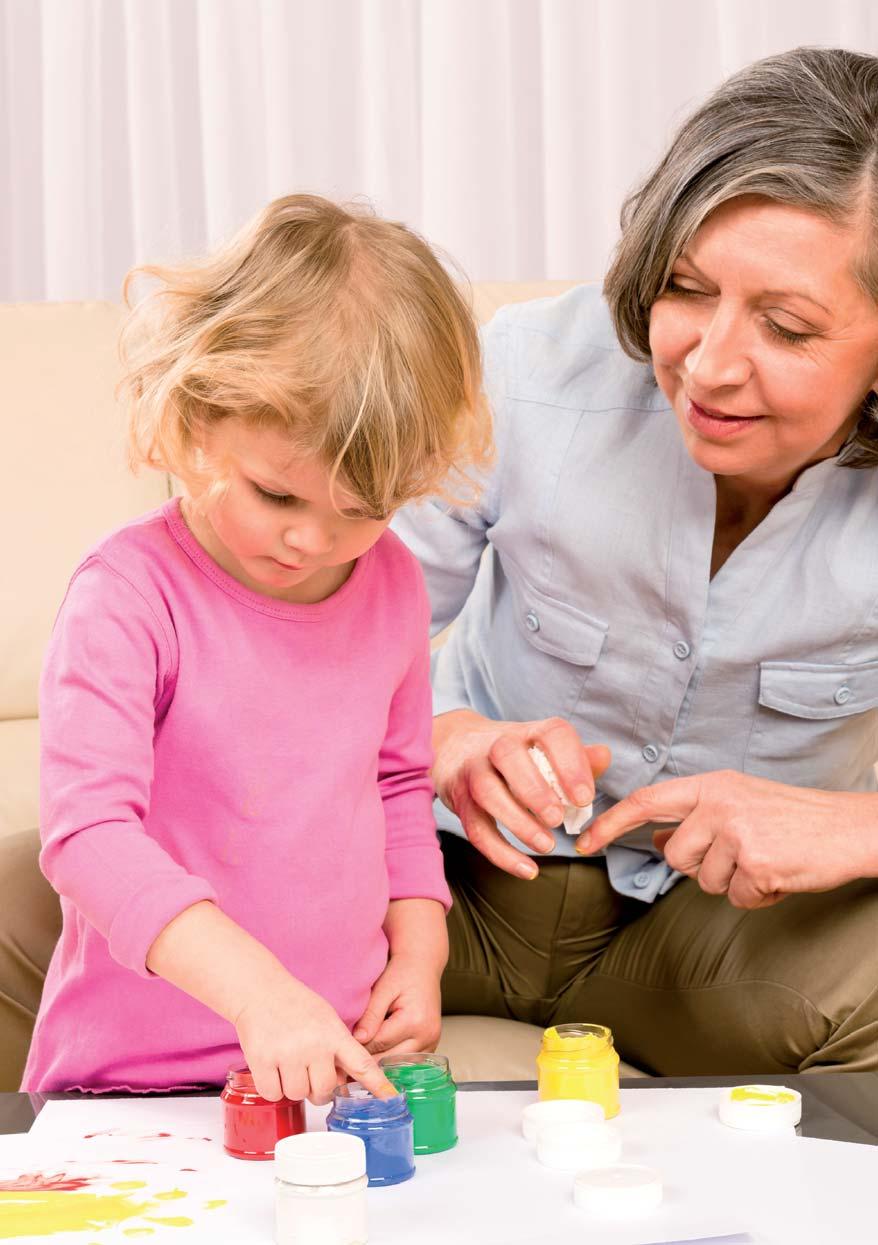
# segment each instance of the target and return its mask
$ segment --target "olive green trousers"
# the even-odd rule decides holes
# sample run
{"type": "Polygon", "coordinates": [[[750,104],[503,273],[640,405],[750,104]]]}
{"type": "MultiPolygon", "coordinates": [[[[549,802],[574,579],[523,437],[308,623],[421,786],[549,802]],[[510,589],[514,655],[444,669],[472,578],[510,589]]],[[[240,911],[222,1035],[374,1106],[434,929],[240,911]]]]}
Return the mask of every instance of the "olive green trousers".
{"type": "Polygon", "coordinates": [[[446,871],[455,901],[449,917],[451,955],[443,981],[443,1011],[508,1017],[541,1026],[574,1021],[608,1024],[623,1059],[659,1076],[742,1075],[831,1069],[878,1070],[878,880],[863,880],[826,893],[790,896],[773,907],[751,911],[737,910],[723,897],[709,896],[687,878],[651,905],[616,894],[600,861],[541,859],[538,879],[522,881],[497,869],[460,837],[442,834],[446,871]]]}
{"type": "MultiPolygon", "coordinates": [[[[878,1069],[878,881],[863,881],[823,894],[792,896],[771,908],[749,912],[733,909],[724,898],[708,896],[687,879],[651,906],[614,893],[601,862],[540,860],[540,877],[528,883],[499,871],[463,840],[442,835],[447,871],[455,901],[449,917],[451,956],[443,981],[443,1011],[508,1017],[540,1025],[576,1020],[609,1024],[624,1059],[658,1075],[753,1075],[764,1072],[878,1069]]],[[[0,1090],[18,1089],[46,971],[61,925],[59,900],[38,869],[39,840],[35,831],[0,838],[0,1090]]]]}

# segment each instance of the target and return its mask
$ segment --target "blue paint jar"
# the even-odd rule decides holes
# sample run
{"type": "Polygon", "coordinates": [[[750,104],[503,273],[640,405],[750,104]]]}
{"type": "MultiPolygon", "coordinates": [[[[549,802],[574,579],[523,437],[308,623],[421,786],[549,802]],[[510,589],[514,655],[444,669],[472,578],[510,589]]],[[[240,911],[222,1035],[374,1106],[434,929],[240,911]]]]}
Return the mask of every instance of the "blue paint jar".
{"type": "Polygon", "coordinates": [[[394,1185],[409,1179],[414,1175],[413,1121],[404,1092],[387,1099],[378,1099],[356,1082],[339,1086],[334,1093],[333,1104],[326,1120],[327,1130],[350,1133],[361,1138],[366,1148],[368,1186],[394,1185]]]}

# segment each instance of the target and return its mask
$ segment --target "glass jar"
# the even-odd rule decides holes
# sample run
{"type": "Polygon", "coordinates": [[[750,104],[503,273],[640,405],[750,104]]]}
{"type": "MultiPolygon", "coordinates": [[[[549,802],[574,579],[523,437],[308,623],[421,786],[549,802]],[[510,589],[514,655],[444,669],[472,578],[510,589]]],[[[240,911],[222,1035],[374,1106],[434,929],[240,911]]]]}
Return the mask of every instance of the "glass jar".
{"type": "Polygon", "coordinates": [[[271,1160],[274,1156],[276,1144],[280,1139],[306,1131],[303,1102],[284,1098],[274,1102],[262,1098],[256,1091],[252,1075],[248,1067],[238,1067],[229,1070],[224,1088],[220,1096],[224,1112],[224,1149],[233,1157],[250,1160],[271,1160]]]}
{"type": "Polygon", "coordinates": [[[361,1138],[340,1133],[314,1132],[278,1140],[275,1153],[275,1245],[363,1245],[367,1242],[366,1195],[366,1150],[361,1138]]]}
{"type": "Polygon", "coordinates": [[[398,1094],[388,1099],[378,1099],[356,1082],[339,1086],[334,1093],[333,1104],[326,1120],[327,1130],[348,1133],[361,1138],[365,1145],[368,1182],[370,1186],[394,1185],[414,1176],[413,1121],[404,1094],[398,1094]]]}
{"type": "Polygon", "coordinates": [[[612,1033],[607,1026],[572,1023],[555,1026],[545,1030],[537,1062],[539,1099],[582,1099],[598,1103],[603,1107],[607,1119],[619,1114],[619,1057],[614,1048],[612,1033]]]}
{"type": "Polygon", "coordinates": [[[438,1153],[454,1147],[458,1140],[456,1122],[456,1087],[450,1073],[449,1062],[444,1056],[431,1053],[413,1053],[387,1056],[379,1060],[379,1065],[393,1085],[405,1094],[414,1125],[414,1154],[438,1153]]]}

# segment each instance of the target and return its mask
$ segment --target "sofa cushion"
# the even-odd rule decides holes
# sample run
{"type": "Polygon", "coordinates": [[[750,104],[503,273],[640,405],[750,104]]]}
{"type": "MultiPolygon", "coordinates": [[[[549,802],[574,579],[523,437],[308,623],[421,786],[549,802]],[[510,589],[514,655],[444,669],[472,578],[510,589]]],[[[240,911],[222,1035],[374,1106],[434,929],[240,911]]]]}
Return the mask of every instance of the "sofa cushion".
{"type": "Polygon", "coordinates": [[[0,594],[0,719],[36,717],[38,674],[47,640],[70,574],[86,549],[113,527],[159,504],[169,495],[166,476],[147,470],[135,478],[127,468],[125,416],[113,393],[120,374],[116,344],[122,312],[118,306],[102,303],[0,305],[0,408],[4,413],[4,452],[0,461],[0,487],[8,529],[0,594]]]}
{"type": "MultiPolygon", "coordinates": [[[[540,1046],[543,1032],[541,1028],[509,1019],[471,1015],[453,1015],[443,1017],[442,1036],[437,1050],[448,1058],[455,1081],[531,1081],[536,1079],[536,1059],[540,1046]]],[[[647,1074],[625,1063],[620,1063],[620,1077],[641,1077],[647,1074]]]]}
{"type": "Polygon", "coordinates": [[[39,753],[38,722],[36,718],[0,721],[0,836],[38,828],[38,783],[39,753]]]}

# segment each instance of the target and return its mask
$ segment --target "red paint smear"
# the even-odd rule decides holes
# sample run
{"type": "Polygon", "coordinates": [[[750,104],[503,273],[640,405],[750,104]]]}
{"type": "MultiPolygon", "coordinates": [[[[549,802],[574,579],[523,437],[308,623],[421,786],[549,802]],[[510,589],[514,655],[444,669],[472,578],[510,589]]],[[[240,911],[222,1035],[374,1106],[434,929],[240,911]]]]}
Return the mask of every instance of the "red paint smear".
{"type": "Polygon", "coordinates": [[[169,1138],[173,1136],[173,1134],[166,1132],[159,1132],[155,1134],[147,1135],[140,1138],[142,1140],[148,1140],[165,1138],[169,1138]]]}
{"type": "Polygon", "coordinates": [[[121,1159],[120,1159],[109,1160],[111,1163],[118,1164],[135,1165],[139,1166],[144,1165],[158,1165],[156,1160],[121,1159]]]}
{"type": "Polygon", "coordinates": [[[27,1173],[18,1177],[13,1181],[0,1181],[0,1192],[45,1191],[77,1191],[87,1186],[98,1177],[73,1177],[60,1173],[49,1175],[38,1173],[27,1173]]]}
{"type": "Polygon", "coordinates": [[[185,1167],[180,1169],[178,1169],[182,1172],[197,1172],[198,1169],[194,1169],[190,1167],[185,1167]]]}
{"type": "Polygon", "coordinates": [[[114,1136],[118,1135],[118,1129],[112,1129],[85,1135],[83,1139],[91,1139],[102,1136],[114,1136]]]}

